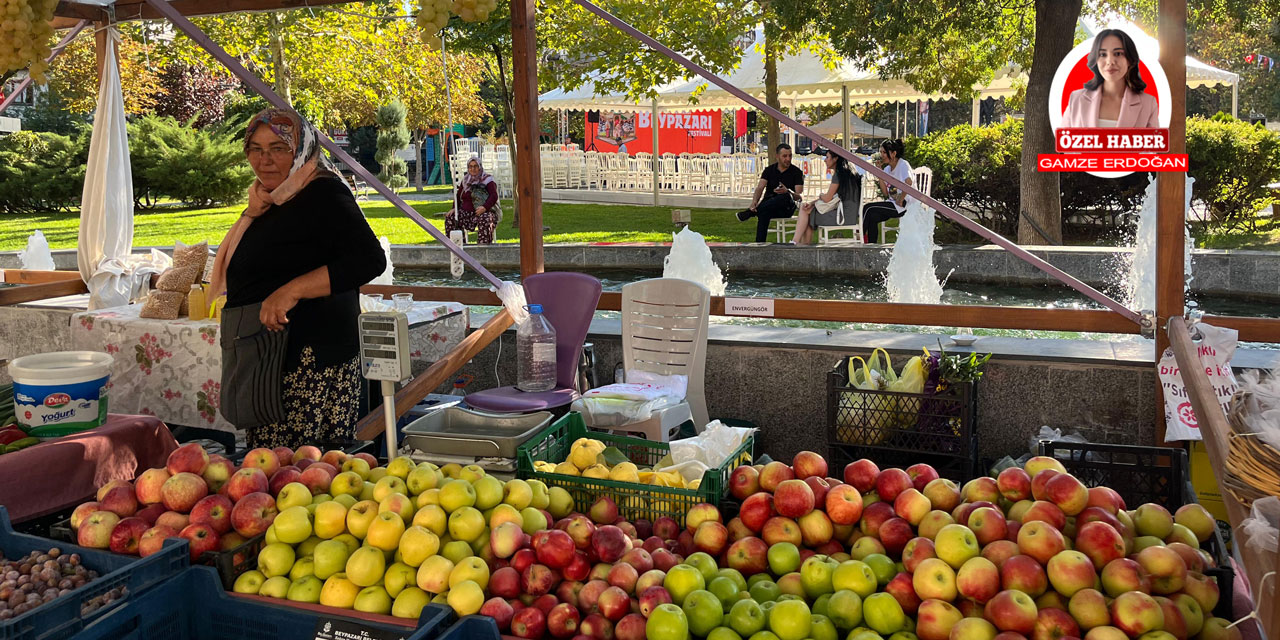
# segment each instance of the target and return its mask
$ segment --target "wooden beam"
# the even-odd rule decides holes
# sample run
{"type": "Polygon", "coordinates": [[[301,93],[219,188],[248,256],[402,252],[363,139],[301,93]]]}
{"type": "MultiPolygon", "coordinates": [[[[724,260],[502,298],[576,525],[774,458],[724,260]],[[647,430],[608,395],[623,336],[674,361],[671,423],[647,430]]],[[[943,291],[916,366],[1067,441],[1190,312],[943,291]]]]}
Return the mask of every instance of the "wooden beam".
{"type": "Polygon", "coordinates": [[[71,295],[89,293],[85,283],[77,279],[51,282],[13,287],[0,288],[0,306],[5,306],[71,295]]]}
{"type": "MultiPolygon", "coordinates": [[[[173,0],[169,3],[185,17],[211,15],[238,12],[266,12],[350,3],[354,0],[173,0]]],[[[153,8],[147,5],[144,0],[122,0],[115,3],[115,17],[118,22],[126,21],[159,19],[163,17],[153,8]]],[[[56,17],[101,21],[106,19],[106,12],[99,6],[63,0],[56,6],[55,13],[56,17]]]]}
{"type": "MultiPolygon", "coordinates": [[[[481,328],[465,337],[456,347],[401,389],[395,394],[395,411],[397,419],[443,383],[468,361],[501,335],[512,323],[509,313],[504,309],[487,321],[481,328]]],[[[384,432],[383,408],[380,403],[371,413],[360,420],[356,425],[357,439],[372,440],[384,432]]]]}
{"type": "Polygon", "coordinates": [[[82,278],[78,271],[53,271],[10,269],[1,269],[0,281],[13,284],[34,284],[69,281],[74,280],[79,282],[82,278]]]}
{"type": "Polygon", "coordinates": [[[518,159],[515,200],[519,216],[521,271],[524,276],[542,272],[544,267],[543,254],[542,181],[540,165],[537,78],[537,46],[535,28],[536,0],[510,0],[515,131],[518,159]]]}
{"type": "Polygon", "coordinates": [[[1206,315],[1201,319],[1205,323],[1220,327],[1234,329],[1239,332],[1238,340],[1243,341],[1262,342],[1280,344],[1280,319],[1272,318],[1239,317],[1233,316],[1214,316],[1206,315]]]}
{"type": "MultiPolygon", "coordinates": [[[[1166,328],[1169,318],[1183,317],[1185,306],[1185,172],[1159,172],[1157,179],[1156,300],[1156,339],[1155,360],[1159,359],[1169,344],[1166,328]]],[[[1185,127],[1186,113],[1186,24],[1187,0],[1159,0],[1158,36],[1160,45],[1160,63],[1169,81],[1170,93],[1167,99],[1172,108],[1169,126],[1170,153],[1180,154],[1186,151],[1185,127]]],[[[1156,444],[1164,443],[1165,427],[1162,411],[1157,411],[1156,444]]],[[[1153,392],[1156,396],[1156,407],[1162,407],[1164,400],[1163,389],[1157,378],[1153,392]]]]}

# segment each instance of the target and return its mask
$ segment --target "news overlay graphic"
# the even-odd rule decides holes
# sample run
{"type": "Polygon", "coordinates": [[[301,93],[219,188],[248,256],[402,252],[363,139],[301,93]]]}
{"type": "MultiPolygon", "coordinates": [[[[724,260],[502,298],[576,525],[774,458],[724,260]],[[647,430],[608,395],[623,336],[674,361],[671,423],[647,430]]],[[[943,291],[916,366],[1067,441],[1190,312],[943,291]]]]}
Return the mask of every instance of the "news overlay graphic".
{"type": "MultiPolygon", "coordinates": [[[[1067,114],[1072,94],[1095,77],[1087,62],[1097,37],[1079,43],[1063,60],[1055,73],[1047,106],[1057,154],[1038,154],[1037,165],[1038,171],[1087,172],[1103,178],[1118,178],[1136,171],[1148,172],[1157,171],[1186,172],[1187,168],[1187,154],[1169,154],[1170,145],[1168,128],[1172,110],[1168,79],[1158,61],[1158,45],[1154,39],[1134,28],[1126,28],[1125,32],[1132,38],[1139,58],[1138,66],[1139,76],[1146,85],[1144,93],[1156,99],[1157,128],[1104,126],[1082,127],[1079,122],[1068,122],[1067,114]]],[[[1122,106],[1119,120],[1123,120],[1126,110],[1139,108],[1131,102],[1122,106]]]]}

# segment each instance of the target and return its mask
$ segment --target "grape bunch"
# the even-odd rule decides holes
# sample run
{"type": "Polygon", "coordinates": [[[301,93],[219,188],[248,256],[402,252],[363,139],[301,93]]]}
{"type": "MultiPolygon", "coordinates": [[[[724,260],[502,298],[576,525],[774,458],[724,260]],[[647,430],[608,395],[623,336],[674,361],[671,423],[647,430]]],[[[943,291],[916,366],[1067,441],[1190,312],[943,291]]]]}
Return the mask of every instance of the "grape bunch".
{"type": "Polygon", "coordinates": [[[482,22],[487,20],[489,16],[496,8],[496,0],[453,0],[452,7],[453,12],[459,16],[464,22],[482,22]]]}
{"type": "MultiPolygon", "coordinates": [[[[44,552],[36,549],[26,556],[16,560],[4,559],[0,564],[0,621],[16,617],[90,582],[98,577],[98,573],[82,565],[79,554],[64,554],[56,547],[44,552]]],[[[97,596],[84,605],[82,615],[124,596],[124,588],[120,587],[97,596]]]]}
{"type": "Polygon", "coordinates": [[[38,82],[44,82],[48,64],[45,59],[50,53],[50,41],[54,31],[50,23],[58,0],[0,0],[0,74],[28,67],[30,75],[38,82]]]}
{"type": "Polygon", "coordinates": [[[429,48],[438,50],[441,46],[441,38],[440,33],[447,24],[450,16],[450,11],[452,4],[451,0],[422,0],[417,18],[417,25],[421,33],[422,40],[429,48]]]}

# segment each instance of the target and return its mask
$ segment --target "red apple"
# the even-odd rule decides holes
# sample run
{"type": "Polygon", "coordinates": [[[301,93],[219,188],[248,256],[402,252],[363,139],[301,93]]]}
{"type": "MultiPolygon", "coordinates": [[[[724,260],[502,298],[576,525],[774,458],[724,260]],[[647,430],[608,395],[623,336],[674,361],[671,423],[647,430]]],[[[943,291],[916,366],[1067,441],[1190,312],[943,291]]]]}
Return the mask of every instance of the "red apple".
{"type": "Polygon", "coordinates": [[[848,484],[841,484],[831,488],[826,495],[825,502],[825,511],[835,525],[851,525],[857,522],[863,511],[863,503],[862,496],[856,488],[848,484]]]}
{"type": "Polygon", "coordinates": [[[1125,503],[1122,497],[1115,491],[1108,487],[1099,486],[1089,488],[1088,507],[1097,507],[1103,509],[1114,516],[1119,510],[1125,509],[1125,503]]]}
{"type": "Polygon", "coordinates": [[[1088,522],[1078,527],[1074,543],[1074,548],[1089,558],[1095,569],[1099,571],[1111,561],[1125,556],[1126,545],[1120,533],[1113,527],[1103,522],[1088,522]]]}
{"type": "Polygon", "coordinates": [[[647,621],[645,617],[637,613],[632,613],[627,615],[617,622],[615,629],[615,634],[616,640],[646,640],[647,636],[647,621]]]}
{"type": "Polygon", "coordinates": [[[486,601],[482,606],[478,613],[481,615],[488,616],[494,619],[500,633],[508,633],[512,619],[515,614],[514,608],[501,597],[493,597],[486,601]]]}
{"type": "Polygon", "coordinates": [[[826,479],[816,476],[811,476],[804,479],[804,482],[809,486],[813,493],[815,502],[815,507],[820,508],[824,505],[826,496],[831,487],[826,479]]]}
{"type": "Polygon", "coordinates": [[[640,612],[643,616],[647,617],[659,604],[672,603],[673,601],[667,589],[661,586],[653,586],[648,588],[640,595],[639,600],[640,612]]]}
{"type": "Polygon", "coordinates": [[[714,505],[707,503],[699,503],[690,508],[685,519],[686,529],[690,534],[694,533],[703,522],[724,522],[718,508],[714,505]]]}
{"type": "Polygon", "coordinates": [[[739,500],[744,500],[749,496],[760,491],[759,472],[753,467],[749,465],[741,465],[734,469],[730,477],[730,492],[733,497],[739,500]]]}
{"type": "Polygon", "coordinates": [[[277,472],[270,477],[267,491],[273,495],[279,495],[281,490],[285,485],[295,482],[301,482],[302,472],[295,466],[289,465],[280,468],[277,472]]]}
{"type": "Polygon", "coordinates": [[[862,517],[859,523],[861,531],[865,535],[874,537],[878,537],[878,532],[883,523],[896,516],[891,502],[885,502],[875,502],[865,506],[862,517]]]}
{"type": "Polygon", "coordinates": [[[312,445],[304,445],[299,447],[293,454],[290,464],[294,464],[303,459],[308,459],[314,461],[320,461],[322,454],[319,448],[312,445]]]}
{"type": "MultiPolygon", "coordinates": [[[[261,468],[246,467],[235,472],[225,486],[228,496],[234,503],[238,503],[246,496],[252,493],[270,493],[270,483],[267,475],[261,468]]],[[[262,451],[275,457],[269,450],[262,449],[262,451]]]]}
{"type": "Polygon", "coordinates": [[[114,553],[133,555],[139,554],[139,545],[141,536],[151,527],[145,520],[135,517],[126,517],[118,522],[112,530],[108,547],[114,553]]]}
{"type": "Polygon", "coordinates": [[[763,540],[770,545],[786,542],[790,542],[798,547],[803,544],[803,537],[798,524],[793,520],[778,515],[766,522],[761,533],[763,540]]]}
{"type": "Polygon", "coordinates": [[[654,567],[665,572],[682,562],[683,558],[666,549],[660,549],[651,554],[654,561],[654,567]]]}
{"type": "Polygon", "coordinates": [[[600,496],[591,506],[588,514],[590,518],[595,524],[600,525],[613,524],[618,518],[618,509],[616,504],[609,496],[600,496]]]}
{"type": "Polygon", "coordinates": [[[197,443],[188,443],[177,448],[167,457],[166,468],[170,475],[175,475],[185,472],[194,474],[198,476],[203,473],[209,461],[209,457],[201,445],[197,443]]]}
{"type": "Polygon", "coordinates": [[[629,595],[621,588],[614,586],[610,586],[602,592],[597,601],[597,608],[604,617],[612,621],[619,621],[631,611],[631,601],[629,595]]]}
{"type": "Polygon", "coordinates": [[[560,603],[553,607],[547,615],[547,631],[555,638],[571,638],[577,633],[581,619],[577,608],[568,603],[560,603]]]}
{"type": "Polygon", "coordinates": [[[575,552],[574,557],[566,567],[562,571],[564,578],[569,580],[580,581],[585,580],[590,573],[591,565],[584,552],[575,552]]]}
{"type": "Polygon", "coordinates": [[[255,492],[245,496],[235,503],[231,513],[231,523],[236,532],[245,537],[250,538],[262,533],[272,524],[278,512],[273,497],[265,493],[255,492]]]}
{"type": "Polygon", "coordinates": [[[1043,564],[1047,564],[1050,558],[1065,549],[1065,539],[1061,532],[1050,524],[1040,521],[1024,522],[1018,533],[1017,540],[1020,551],[1024,554],[1030,556],[1043,564]]]}
{"type": "Polygon", "coordinates": [[[908,488],[897,495],[893,502],[894,510],[897,516],[906,520],[913,526],[918,526],[932,509],[932,505],[928,498],[914,488],[908,488]]]}
{"type": "MultiPolygon", "coordinates": [[[[735,517],[726,525],[730,542],[736,541],[740,539],[754,535],[754,532],[749,529],[742,521],[740,517],[735,517]]],[[[654,536],[645,541],[646,547],[649,543],[649,540],[657,540],[660,546],[662,541],[654,536]]]]}
{"type": "Polygon", "coordinates": [[[932,481],[940,477],[935,468],[928,464],[924,463],[918,463],[906,468],[907,475],[912,479],[914,489],[923,492],[924,488],[932,481]]]}
{"type": "Polygon", "coordinates": [[[803,480],[810,477],[817,477],[822,478],[827,475],[828,467],[827,461],[823,457],[816,453],[811,451],[801,451],[794,457],[792,465],[796,478],[803,480]]]}
{"type": "Polygon", "coordinates": [[[930,500],[933,509],[950,512],[956,508],[961,502],[960,490],[956,483],[946,478],[939,478],[929,482],[921,492],[930,500]]]}
{"type": "Polygon", "coordinates": [[[285,446],[281,446],[273,449],[278,461],[278,468],[281,467],[292,464],[294,452],[291,448],[285,446]]]}
{"type": "Polygon", "coordinates": [[[1065,550],[1052,557],[1046,567],[1048,577],[1056,592],[1065,598],[1069,598],[1077,592],[1087,588],[1092,588],[1099,579],[1090,559],[1081,552],[1074,550],[1065,550]]]}
{"type": "Polygon", "coordinates": [[[1032,632],[1031,640],[1057,640],[1063,638],[1080,638],[1081,630],[1076,622],[1067,611],[1057,608],[1041,608],[1038,612],[1037,619],[1032,632]]]}
{"type": "Polygon", "coordinates": [[[1001,495],[996,479],[986,476],[983,476],[973,479],[965,483],[961,490],[961,494],[965,501],[972,502],[985,502],[994,503],[998,501],[1001,495]]]}
{"type": "Polygon", "coordinates": [[[95,499],[100,502],[104,499],[107,493],[116,488],[121,487],[125,487],[133,489],[133,484],[127,480],[119,479],[109,481],[98,488],[95,495],[95,499]]]}
{"type": "Polygon", "coordinates": [[[876,485],[876,481],[880,473],[880,468],[872,461],[866,458],[849,463],[842,473],[844,482],[855,487],[861,493],[865,493],[873,489],[876,485]]]}
{"type": "Polygon", "coordinates": [[[498,569],[493,572],[489,580],[488,589],[493,595],[505,598],[514,598],[520,596],[521,590],[520,572],[509,566],[498,569]]]}
{"type": "Polygon", "coordinates": [[[134,515],[145,520],[150,524],[154,525],[160,515],[168,511],[162,503],[148,505],[140,510],[134,515]]]}
{"type": "Polygon", "coordinates": [[[192,509],[189,520],[193,524],[205,524],[209,526],[220,536],[231,530],[231,513],[234,505],[227,497],[214,494],[201,499],[192,509]]]}
{"type": "Polygon", "coordinates": [[[694,545],[695,549],[713,556],[718,556],[726,547],[729,541],[727,528],[719,522],[711,521],[704,521],[698,527],[694,535],[694,545]]]}
{"type": "MultiPolygon", "coordinates": [[[[629,564],[635,568],[638,573],[642,574],[654,568],[652,557],[649,551],[639,547],[635,547],[623,555],[619,562],[629,564]]],[[[696,543],[696,533],[695,535],[695,545],[696,543]]]]}
{"type": "Polygon", "coordinates": [[[1163,546],[1150,546],[1137,553],[1134,558],[1149,577],[1151,581],[1151,593],[1163,595],[1175,593],[1181,590],[1185,584],[1187,575],[1186,565],[1178,553],[1163,546]]]}
{"type": "MultiPolygon", "coordinates": [[[[738,571],[744,576],[749,576],[764,572],[768,569],[767,556],[769,545],[760,538],[752,537],[747,537],[734,542],[727,551],[728,566],[738,571]]],[[[655,567],[659,566],[655,561],[655,567]]]]}
{"type": "Polygon", "coordinates": [[[1001,495],[1010,502],[1016,502],[1032,498],[1031,487],[1031,478],[1023,469],[1016,467],[1010,467],[1003,470],[997,477],[997,485],[1001,495]]]}
{"type": "Polygon", "coordinates": [[[162,502],[169,510],[187,513],[201,499],[208,495],[208,486],[200,476],[189,472],[179,472],[168,479],[162,486],[162,502]]]}
{"type": "Polygon", "coordinates": [[[262,470],[268,478],[278,470],[282,466],[279,459],[271,449],[263,448],[257,448],[249,451],[245,456],[242,463],[242,468],[257,468],[262,470]]]}
{"type": "Polygon", "coordinates": [[[765,465],[760,475],[760,485],[763,490],[769,492],[774,492],[781,483],[787,480],[795,479],[795,471],[788,465],[779,461],[773,461],[765,465]]]}
{"type": "Polygon", "coordinates": [[[101,510],[110,511],[123,518],[128,518],[137,512],[138,504],[133,487],[128,485],[113,487],[108,491],[99,500],[101,510]]]}
{"type": "Polygon", "coordinates": [[[917,537],[908,541],[902,550],[901,557],[903,565],[908,572],[914,573],[919,564],[927,559],[936,557],[935,547],[933,541],[924,537],[917,537]]]}
{"type": "Polygon", "coordinates": [[[579,629],[580,634],[591,640],[614,640],[614,624],[597,613],[592,613],[583,618],[580,624],[579,629]]]}
{"type": "Polygon", "coordinates": [[[915,533],[909,522],[901,517],[894,517],[884,522],[878,530],[879,539],[890,556],[896,557],[901,553],[908,542],[914,537],[915,533]]]}
{"type": "Polygon", "coordinates": [[[161,488],[165,481],[172,475],[164,468],[154,468],[143,472],[137,479],[134,487],[137,501],[144,505],[156,504],[162,502],[161,488]]]}
{"type": "Polygon", "coordinates": [[[774,506],[780,516],[794,519],[799,518],[813,510],[815,503],[815,497],[811,488],[802,480],[793,479],[781,482],[774,491],[774,506]]]}
{"type": "Polygon", "coordinates": [[[591,538],[596,529],[596,525],[587,517],[580,515],[576,515],[568,518],[568,524],[564,527],[564,531],[569,534],[578,549],[589,549],[591,538]]]}
{"type": "Polygon", "coordinates": [[[1150,580],[1143,569],[1134,559],[1122,558],[1109,562],[1100,573],[1100,581],[1104,592],[1109,596],[1114,598],[1127,591],[1140,591],[1145,593],[1151,590],[1150,580]]]}
{"type": "Polygon", "coordinates": [[[981,556],[993,562],[997,567],[1001,567],[1005,561],[1014,556],[1020,554],[1016,542],[1005,539],[992,542],[983,547],[981,556]]]}
{"type": "Polygon", "coordinates": [[[621,589],[629,595],[635,593],[635,587],[639,577],[638,571],[632,566],[625,563],[620,562],[613,565],[605,579],[610,586],[616,587],[621,589]]]}
{"type": "MultiPolygon", "coordinates": [[[[747,528],[754,532],[760,532],[767,521],[775,515],[774,498],[772,494],[763,492],[751,495],[742,504],[739,511],[739,517],[747,528]]],[[[655,522],[655,530],[657,525],[655,522]]]]}
{"type": "Polygon", "coordinates": [[[956,574],[956,586],[959,594],[980,604],[984,604],[995,596],[1002,588],[1002,578],[1000,570],[993,562],[981,557],[976,557],[968,559],[956,574]]]}
{"type": "Polygon", "coordinates": [[[530,548],[522,548],[515,553],[510,560],[510,565],[523,574],[526,569],[537,562],[536,553],[530,548]]]}
{"type": "Polygon", "coordinates": [[[1037,597],[1045,592],[1048,587],[1048,578],[1042,565],[1033,557],[1025,555],[1016,555],[1007,559],[1000,567],[1002,589],[1007,590],[1015,590],[1027,594],[1032,597],[1037,597]]]}
{"type": "Polygon", "coordinates": [[[984,617],[1002,631],[1012,631],[1026,635],[1032,633],[1037,621],[1037,608],[1031,597],[1025,593],[1014,590],[1005,590],[1000,592],[991,600],[987,603],[984,609],[984,617]]]}
{"type": "Polygon", "coordinates": [[[1049,500],[1059,507],[1067,516],[1075,516],[1088,505],[1089,496],[1087,487],[1072,475],[1063,473],[1050,478],[1045,485],[1045,492],[1049,500]]]}
{"type": "Polygon", "coordinates": [[[898,603],[906,615],[913,616],[917,613],[922,601],[915,592],[911,573],[900,572],[884,586],[883,591],[889,593],[898,603]]]}
{"type": "Polygon", "coordinates": [[[1048,500],[1047,492],[1045,488],[1049,480],[1062,473],[1054,469],[1045,469],[1032,474],[1032,483],[1031,487],[1033,500],[1048,500]]]}
{"type": "Polygon", "coordinates": [[[70,517],[70,525],[73,530],[78,530],[81,524],[88,516],[97,511],[102,510],[100,503],[93,501],[89,501],[81,504],[74,509],[70,517]]]}
{"type": "Polygon", "coordinates": [[[539,562],[555,569],[563,569],[570,564],[576,553],[576,547],[573,539],[564,531],[553,529],[537,532],[533,537],[533,547],[539,562]]]}
{"type": "Polygon", "coordinates": [[[899,493],[914,486],[911,478],[903,469],[891,468],[882,471],[876,479],[875,486],[877,494],[882,501],[892,503],[899,493]]]}
{"type": "Polygon", "coordinates": [[[1021,518],[1021,522],[1024,526],[1031,522],[1040,521],[1046,522],[1059,531],[1066,527],[1066,515],[1058,506],[1050,502],[1037,500],[1026,511],[1021,518]]]}
{"type": "Polygon", "coordinates": [[[191,524],[177,534],[188,541],[191,561],[195,564],[204,552],[218,551],[219,547],[219,536],[212,528],[204,524],[191,524]]]}
{"type": "Polygon", "coordinates": [[[603,562],[612,563],[618,561],[629,549],[630,540],[618,527],[611,525],[598,527],[592,535],[592,548],[598,558],[603,562]]]}
{"type": "Polygon", "coordinates": [[[663,516],[656,519],[653,526],[653,534],[665,540],[670,540],[674,539],[678,536],[681,529],[678,523],[673,519],[667,516],[663,516]]]}
{"type": "Polygon", "coordinates": [[[535,597],[547,594],[556,587],[560,579],[559,574],[554,570],[544,565],[535,563],[529,566],[521,573],[521,584],[523,592],[535,597]]]}
{"type": "Polygon", "coordinates": [[[546,621],[544,613],[535,607],[527,607],[515,612],[511,620],[510,631],[516,637],[531,640],[541,639],[545,635],[546,621]]]}
{"type": "Polygon", "coordinates": [[[140,537],[137,544],[137,552],[142,557],[146,557],[159,551],[162,547],[165,539],[172,537],[178,537],[178,532],[168,527],[160,526],[153,526],[144,531],[140,537]]]}
{"type": "Polygon", "coordinates": [[[177,533],[190,524],[189,515],[172,511],[167,511],[158,516],[154,526],[163,526],[172,529],[177,533]]]}
{"type": "Polygon", "coordinates": [[[986,545],[996,541],[1006,539],[1008,531],[1007,522],[1003,514],[997,508],[983,507],[971,512],[966,525],[974,532],[980,545],[986,545]]]}
{"type": "Polygon", "coordinates": [[[93,512],[81,521],[80,526],[77,531],[77,541],[80,546],[98,549],[107,549],[110,545],[113,530],[120,520],[119,516],[112,512],[99,510],[93,512]]]}

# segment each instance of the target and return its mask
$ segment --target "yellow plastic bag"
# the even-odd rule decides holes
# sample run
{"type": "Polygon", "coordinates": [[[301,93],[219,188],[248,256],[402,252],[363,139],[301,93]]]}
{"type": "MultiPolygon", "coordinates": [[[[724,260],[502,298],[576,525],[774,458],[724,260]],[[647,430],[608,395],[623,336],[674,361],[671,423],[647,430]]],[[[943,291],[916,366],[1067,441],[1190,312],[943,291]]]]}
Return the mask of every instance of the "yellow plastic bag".
{"type": "MultiPolygon", "coordinates": [[[[926,377],[924,359],[920,356],[913,356],[904,366],[898,378],[885,386],[888,391],[917,394],[922,393],[926,377]]],[[[910,429],[914,427],[920,408],[920,400],[912,398],[895,398],[894,428],[903,429],[910,429]]]]}
{"type": "MultiPolygon", "coordinates": [[[[877,409],[884,408],[883,398],[869,396],[863,393],[843,392],[837,416],[837,425],[844,436],[842,440],[851,444],[864,445],[876,445],[884,441],[888,434],[884,429],[890,426],[891,414],[877,409]]],[[[850,385],[858,389],[870,391],[878,391],[885,390],[884,377],[861,357],[851,357],[848,364],[850,385]]],[[[877,355],[873,353],[872,360],[879,365],[877,355]]]]}

